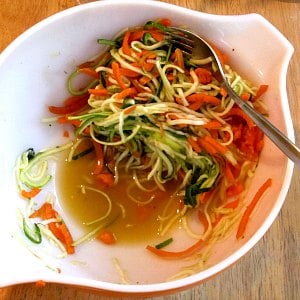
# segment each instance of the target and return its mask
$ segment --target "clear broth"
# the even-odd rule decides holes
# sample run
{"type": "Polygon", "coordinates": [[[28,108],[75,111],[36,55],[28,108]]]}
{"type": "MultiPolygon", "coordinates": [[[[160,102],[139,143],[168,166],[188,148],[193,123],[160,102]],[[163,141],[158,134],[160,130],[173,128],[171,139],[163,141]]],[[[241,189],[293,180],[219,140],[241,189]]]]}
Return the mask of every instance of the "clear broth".
{"type": "Polygon", "coordinates": [[[167,183],[165,192],[157,189],[152,192],[144,192],[138,188],[133,179],[132,174],[127,174],[122,168],[119,174],[119,183],[113,187],[100,189],[110,197],[112,204],[112,208],[110,216],[101,221],[92,224],[88,224],[106,214],[109,205],[105,197],[98,193],[87,189],[84,194],[80,186],[84,186],[99,189],[92,174],[95,162],[95,156],[93,152],[78,159],[67,163],[64,159],[58,164],[57,173],[57,183],[60,203],[64,211],[73,218],[75,222],[81,226],[86,233],[94,229],[102,224],[103,228],[111,230],[114,234],[118,242],[125,243],[131,243],[144,242],[154,240],[160,235],[162,228],[159,220],[159,216],[178,213],[180,205],[180,198],[174,195],[178,183],[174,182],[167,183]],[[137,200],[141,202],[146,201],[151,197],[154,199],[148,204],[137,203],[131,199],[129,195],[133,196],[137,200]]]}

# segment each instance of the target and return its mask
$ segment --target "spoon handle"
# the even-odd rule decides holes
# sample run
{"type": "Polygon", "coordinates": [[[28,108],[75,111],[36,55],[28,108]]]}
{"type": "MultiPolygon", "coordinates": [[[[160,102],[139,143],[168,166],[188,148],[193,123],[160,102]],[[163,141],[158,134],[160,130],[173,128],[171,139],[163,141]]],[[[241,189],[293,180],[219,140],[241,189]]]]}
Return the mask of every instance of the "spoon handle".
{"type": "Polygon", "coordinates": [[[274,143],[279,149],[297,165],[300,166],[300,151],[298,147],[291,141],[277,128],[268,120],[261,114],[255,110],[246,102],[241,99],[232,89],[228,83],[229,82],[224,82],[224,86],[225,85],[230,96],[235,102],[252,120],[274,143]]]}

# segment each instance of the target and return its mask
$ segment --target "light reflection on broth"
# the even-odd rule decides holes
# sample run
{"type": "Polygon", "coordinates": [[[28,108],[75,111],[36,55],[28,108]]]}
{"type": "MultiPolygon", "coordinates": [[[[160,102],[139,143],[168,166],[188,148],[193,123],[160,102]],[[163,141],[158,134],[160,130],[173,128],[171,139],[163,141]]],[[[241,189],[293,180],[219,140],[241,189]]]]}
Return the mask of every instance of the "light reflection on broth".
{"type": "MultiPolygon", "coordinates": [[[[65,212],[69,215],[87,232],[91,231],[102,223],[105,227],[113,232],[116,237],[118,243],[139,242],[144,242],[149,241],[160,235],[160,223],[157,217],[165,214],[176,213],[180,204],[179,197],[175,197],[170,200],[171,195],[175,192],[177,185],[174,181],[166,184],[166,192],[156,189],[151,192],[146,192],[139,189],[132,178],[133,174],[126,174],[122,168],[119,172],[119,183],[111,188],[100,189],[109,196],[112,201],[112,210],[110,216],[99,222],[92,223],[106,214],[109,206],[107,199],[100,194],[87,188],[84,193],[80,187],[83,186],[99,189],[92,174],[95,158],[94,153],[91,153],[71,162],[62,161],[58,164],[57,175],[57,183],[60,201],[61,205],[65,212]],[[152,200],[150,203],[142,205],[135,201],[144,202],[149,202],[150,197],[152,200]],[[127,195],[129,190],[131,198],[127,195]]],[[[142,181],[143,186],[152,191],[155,184],[148,185],[142,181]]]]}

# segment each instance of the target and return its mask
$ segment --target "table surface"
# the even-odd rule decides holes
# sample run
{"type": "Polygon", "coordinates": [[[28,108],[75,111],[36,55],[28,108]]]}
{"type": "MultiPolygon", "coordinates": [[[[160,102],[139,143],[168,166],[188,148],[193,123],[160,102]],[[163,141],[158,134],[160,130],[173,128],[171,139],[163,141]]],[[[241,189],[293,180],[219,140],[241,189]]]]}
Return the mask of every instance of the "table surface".
{"type": "MultiPolygon", "coordinates": [[[[170,300],[189,299],[299,299],[300,291],[300,214],[298,201],[300,200],[300,169],[295,167],[292,183],[284,205],[278,217],[267,233],[262,239],[249,253],[230,269],[205,283],[188,290],[179,293],[149,299],[166,299],[170,300]]],[[[164,2],[175,4],[199,11],[216,14],[241,14],[255,12],[261,14],[280,30],[289,40],[293,44],[295,51],[289,67],[287,81],[287,88],[297,144],[300,143],[300,37],[300,2],[296,0],[261,0],[257,1],[247,0],[236,1],[232,0],[169,0],[164,2]]],[[[9,43],[25,30],[44,18],[60,11],[84,2],[77,0],[0,0],[0,52],[4,49],[9,43]]],[[[41,289],[32,284],[24,284],[0,289],[0,299],[111,299],[94,291],[84,290],[64,285],[54,284],[47,284],[41,289]]]]}

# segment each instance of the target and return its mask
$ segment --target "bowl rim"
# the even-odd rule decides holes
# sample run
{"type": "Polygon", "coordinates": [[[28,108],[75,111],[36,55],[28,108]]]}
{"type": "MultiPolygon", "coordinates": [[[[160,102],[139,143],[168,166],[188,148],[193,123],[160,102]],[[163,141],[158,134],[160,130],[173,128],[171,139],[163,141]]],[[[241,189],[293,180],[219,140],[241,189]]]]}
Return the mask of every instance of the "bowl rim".
{"type": "MultiPolygon", "coordinates": [[[[225,259],[213,266],[205,270],[185,278],[175,280],[168,282],[145,284],[134,284],[126,285],[117,283],[113,283],[64,275],[45,278],[46,282],[52,282],[80,286],[119,293],[144,294],[172,291],[189,287],[209,279],[229,267],[240,259],[257,244],[270,227],[279,213],[283,204],[288,191],[292,176],[294,164],[288,160],[284,178],[283,187],[280,192],[274,207],[259,229],[244,245],[230,255],[225,259]]],[[[179,11],[181,13],[186,13],[208,19],[213,17],[219,20],[229,20],[234,18],[236,20],[248,18],[261,23],[269,29],[286,47],[286,54],[284,59],[283,70],[280,80],[283,87],[286,83],[286,76],[288,65],[293,53],[293,47],[289,41],[268,21],[262,16],[256,13],[252,13],[239,15],[217,15],[198,11],[168,3],[148,0],[142,2],[137,0],[116,0],[114,1],[97,1],[73,7],[67,9],[56,13],[40,21],[25,31],[14,40],[4,49],[0,55],[0,69],[5,60],[26,40],[39,30],[64,17],[75,13],[81,10],[87,10],[93,7],[103,6],[126,5],[155,6],[179,11]]],[[[294,133],[292,121],[286,116],[290,116],[289,107],[284,106],[283,111],[285,124],[289,138],[294,141],[294,133]]],[[[284,88],[281,92],[281,96],[286,98],[286,91],[284,88]]],[[[31,279],[30,282],[35,281],[31,279]]],[[[25,283],[23,281],[18,283],[25,283]]]]}

